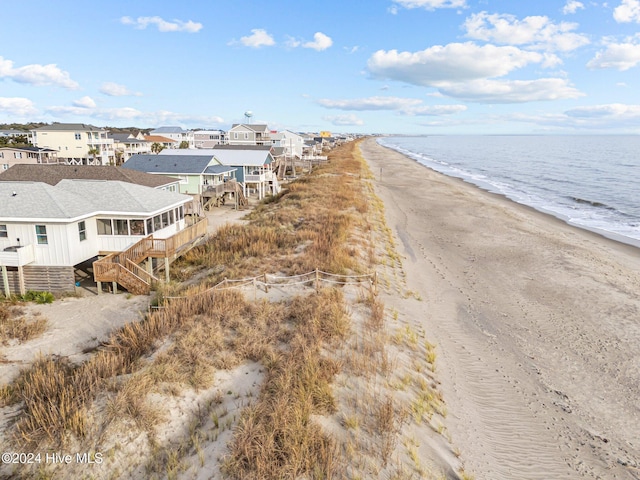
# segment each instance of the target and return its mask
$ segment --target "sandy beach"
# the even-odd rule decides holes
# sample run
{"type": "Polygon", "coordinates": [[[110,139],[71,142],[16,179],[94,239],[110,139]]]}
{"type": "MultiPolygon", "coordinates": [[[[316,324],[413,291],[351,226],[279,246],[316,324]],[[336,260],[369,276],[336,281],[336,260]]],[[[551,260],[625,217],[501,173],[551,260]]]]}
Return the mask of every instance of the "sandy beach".
{"type": "Polygon", "coordinates": [[[375,177],[376,193],[385,203],[387,222],[397,238],[408,285],[423,301],[411,302],[390,296],[384,302],[423,324],[429,340],[437,344],[438,373],[447,406],[447,428],[467,470],[478,479],[552,479],[569,478],[640,479],[640,250],[567,225],[560,220],[435,172],[369,138],[360,147],[375,177]]]}

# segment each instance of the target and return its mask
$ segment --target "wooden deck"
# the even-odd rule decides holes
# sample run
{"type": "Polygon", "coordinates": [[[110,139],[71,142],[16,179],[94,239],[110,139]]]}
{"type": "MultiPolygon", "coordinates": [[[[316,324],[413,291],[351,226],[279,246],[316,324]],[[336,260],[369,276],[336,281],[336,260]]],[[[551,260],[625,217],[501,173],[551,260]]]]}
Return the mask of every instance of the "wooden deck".
{"type": "Polygon", "coordinates": [[[166,264],[177,257],[190,245],[197,239],[204,236],[207,232],[207,222],[205,218],[166,239],[153,238],[153,234],[144,238],[124,251],[111,254],[93,263],[94,281],[99,282],[116,282],[133,294],[148,294],[154,282],[161,281],[139,264],[150,258],[164,258],[166,264]]]}

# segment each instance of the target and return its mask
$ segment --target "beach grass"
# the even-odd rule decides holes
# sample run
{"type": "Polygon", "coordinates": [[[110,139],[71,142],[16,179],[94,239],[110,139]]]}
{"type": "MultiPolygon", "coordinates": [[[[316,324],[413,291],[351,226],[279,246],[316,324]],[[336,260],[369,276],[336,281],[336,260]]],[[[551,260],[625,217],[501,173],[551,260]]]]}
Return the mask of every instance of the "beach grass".
{"type": "MultiPolygon", "coordinates": [[[[389,237],[384,225],[382,205],[371,207],[370,175],[355,142],[333,151],[329,162],[288,186],[282,193],[258,206],[249,216],[247,225],[224,225],[205,244],[192,250],[172,266],[176,278],[161,288],[157,304],[163,308],[117,330],[85,361],[76,365],[63,358],[42,357],[0,392],[0,404],[17,406],[17,414],[5,437],[14,448],[48,449],[81,445],[94,450],[104,448],[125,467],[118,474],[143,468],[146,475],[176,477],[187,468],[190,454],[201,465],[212,459],[205,458],[205,446],[231,431],[226,456],[214,460],[227,478],[247,479],[368,477],[405,469],[396,459],[402,426],[412,418],[411,394],[423,403],[415,407],[439,414],[444,411],[434,385],[409,379],[404,397],[393,390],[394,374],[402,359],[399,349],[420,350],[417,335],[410,329],[387,331],[388,311],[372,290],[348,300],[341,288],[321,288],[312,293],[294,294],[280,301],[249,301],[241,292],[208,288],[222,280],[275,272],[289,276],[318,269],[341,275],[369,272],[380,258],[372,243],[389,237]],[[247,362],[256,362],[265,378],[255,397],[245,397],[238,391],[219,392],[189,417],[177,439],[168,445],[161,433],[171,419],[166,408],[159,407],[212,388],[217,372],[230,371],[247,362]],[[142,441],[143,454],[136,468],[114,442],[123,431],[142,441]],[[221,409],[222,398],[231,398],[239,406],[237,415],[221,409]],[[344,425],[346,433],[329,432],[318,418],[344,425]],[[208,273],[201,283],[180,282],[205,269],[208,273]]],[[[421,361],[433,367],[435,360],[425,346],[421,361]]],[[[35,472],[27,469],[16,473],[26,478],[35,472]]],[[[398,311],[390,315],[397,323],[398,311]]]]}

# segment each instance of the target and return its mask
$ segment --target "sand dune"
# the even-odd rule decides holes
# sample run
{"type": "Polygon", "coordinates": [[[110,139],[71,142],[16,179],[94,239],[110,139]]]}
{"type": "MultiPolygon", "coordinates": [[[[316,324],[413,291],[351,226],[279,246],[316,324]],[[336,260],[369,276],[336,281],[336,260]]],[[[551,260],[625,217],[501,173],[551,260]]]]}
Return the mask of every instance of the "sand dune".
{"type": "Polygon", "coordinates": [[[438,371],[448,409],[447,427],[454,443],[460,448],[466,469],[481,479],[640,478],[640,251],[593,234],[455,179],[445,177],[369,139],[360,146],[375,175],[376,192],[386,204],[387,221],[399,240],[408,286],[424,300],[419,307],[397,298],[395,307],[422,320],[429,338],[438,343],[438,371]]]}

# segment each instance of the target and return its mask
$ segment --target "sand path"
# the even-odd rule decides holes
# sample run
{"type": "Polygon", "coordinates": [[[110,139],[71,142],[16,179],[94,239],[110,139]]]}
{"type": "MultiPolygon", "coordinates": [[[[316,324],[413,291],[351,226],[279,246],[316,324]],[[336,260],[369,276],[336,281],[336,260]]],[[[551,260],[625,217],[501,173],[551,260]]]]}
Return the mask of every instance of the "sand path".
{"type": "Polygon", "coordinates": [[[360,146],[375,176],[376,192],[384,202],[388,223],[398,238],[409,289],[417,292],[423,300],[418,308],[398,298],[394,307],[422,320],[430,340],[438,344],[438,371],[448,409],[447,427],[456,446],[460,448],[466,469],[481,479],[640,478],[640,251],[566,225],[558,220],[430,170],[370,139],[360,146]]]}

